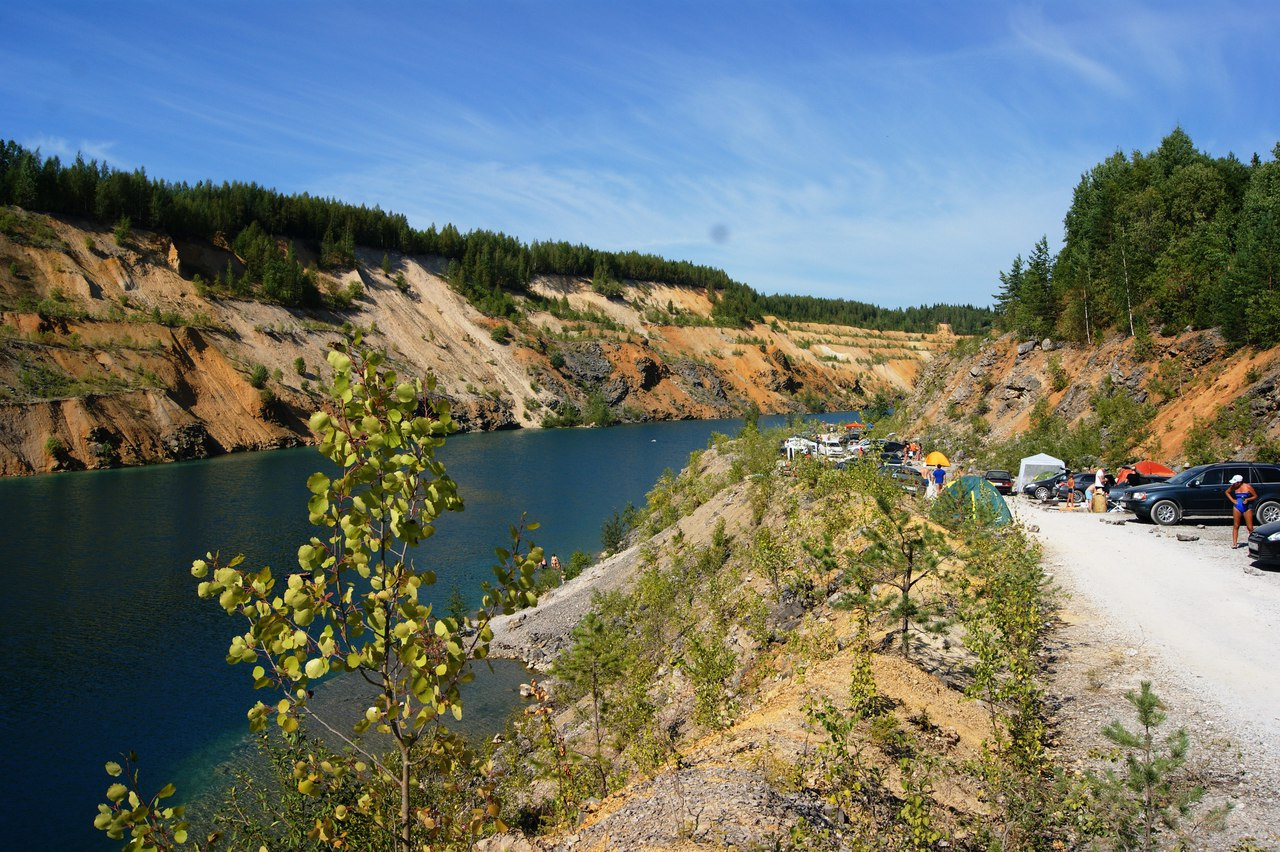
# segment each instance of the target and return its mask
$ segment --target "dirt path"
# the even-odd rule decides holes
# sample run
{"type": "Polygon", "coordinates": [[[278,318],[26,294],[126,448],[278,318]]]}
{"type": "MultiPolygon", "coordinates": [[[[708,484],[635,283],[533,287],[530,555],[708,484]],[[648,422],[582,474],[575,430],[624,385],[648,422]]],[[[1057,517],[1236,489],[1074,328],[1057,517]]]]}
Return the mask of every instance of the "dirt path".
{"type": "Polygon", "coordinates": [[[1065,593],[1052,688],[1061,699],[1061,741],[1066,754],[1080,764],[1092,747],[1106,747],[1099,729],[1116,718],[1132,729],[1135,718],[1123,695],[1147,679],[1166,705],[1169,717],[1161,736],[1183,725],[1192,733],[1192,762],[1215,800],[1235,803],[1226,834],[1203,838],[1204,848],[1230,848],[1232,838],[1252,836],[1268,844],[1280,843],[1280,632],[1280,572],[1255,568],[1244,549],[1231,550],[1229,524],[1212,523],[1163,528],[1148,524],[1114,522],[1132,516],[1061,512],[1020,499],[1011,501],[1020,520],[1038,530],[1047,571],[1065,593]],[[1177,541],[1177,534],[1199,537],[1194,541],[1177,541]]]}

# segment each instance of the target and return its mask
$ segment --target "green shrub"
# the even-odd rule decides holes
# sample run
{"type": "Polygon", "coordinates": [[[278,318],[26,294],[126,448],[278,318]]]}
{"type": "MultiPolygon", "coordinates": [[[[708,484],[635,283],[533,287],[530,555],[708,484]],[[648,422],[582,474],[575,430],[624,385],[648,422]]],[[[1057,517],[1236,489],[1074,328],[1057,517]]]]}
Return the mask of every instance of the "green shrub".
{"type": "Polygon", "coordinates": [[[510,330],[505,323],[501,323],[494,328],[490,333],[490,338],[494,341],[502,345],[507,344],[511,337],[510,330]]]}
{"type": "Polygon", "coordinates": [[[602,526],[601,539],[602,548],[606,554],[617,551],[635,524],[639,516],[639,512],[632,503],[628,502],[621,512],[615,510],[602,526]]]}
{"type": "Polygon", "coordinates": [[[249,380],[251,386],[257,389],[261,389],[265,387],[269,374],[268,370],[264,365],[258,364],[251,369],[249,380]]]}
{"type": "Polygon", "coordinates": [[[131,222],[130,217],[123,216],[115,222],[113,230],[113,235],[116,245],[124,247],[132,235],[131,222]]]}
{"type": "Polygon", "coordinates": [[[570,556],[567,564],[564,570],[564,579],[567,581],[579,576],[584,570],[592,564],[591,558],[588,554],[581,550],[575,550],[570,556]]]}

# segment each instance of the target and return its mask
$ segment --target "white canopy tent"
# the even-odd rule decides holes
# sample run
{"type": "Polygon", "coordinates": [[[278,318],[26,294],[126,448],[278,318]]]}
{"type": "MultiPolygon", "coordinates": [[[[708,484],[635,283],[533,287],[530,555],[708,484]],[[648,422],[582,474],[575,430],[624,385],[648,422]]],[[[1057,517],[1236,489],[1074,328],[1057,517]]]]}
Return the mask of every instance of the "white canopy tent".
{"type": "Polygon", "coordinates": [[[1014,488],[1015,492],[1019,492],[1025,485],[1040,479],[1057,473],[1065,468],[1065,464],[1062,460],[1041,452],[1034,456],[1023,458],[1020,463],[1019,469],[1014,488]]]}
{"type": "Polygon", "coordinates": [[[792,460],[795,455],[815,455],[818,450],[818,446],[817,442],[797,436],[793,436],[785,440],[783,446],[788,460],[792,460]]]}

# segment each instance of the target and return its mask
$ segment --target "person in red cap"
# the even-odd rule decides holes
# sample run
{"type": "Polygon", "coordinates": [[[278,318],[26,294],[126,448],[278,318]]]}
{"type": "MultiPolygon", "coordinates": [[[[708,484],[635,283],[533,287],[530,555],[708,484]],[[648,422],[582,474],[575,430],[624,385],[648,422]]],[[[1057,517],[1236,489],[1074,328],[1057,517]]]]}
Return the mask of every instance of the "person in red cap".
{"type": "Polygon", "coordinates": [[[1242,475],[1235,475],[1231,479],[1225,494],[1232,503],[1233,511],[1233,518],[1232,545],[1233,549],[1239,548],[1238,539],[1239,530],[1242,519],[1246,524],[1248,533],[1252,534],[1254,529],[1252,503],[1257,499],[1257,493],[1248,483],[1244,482],[1242,475]]]}

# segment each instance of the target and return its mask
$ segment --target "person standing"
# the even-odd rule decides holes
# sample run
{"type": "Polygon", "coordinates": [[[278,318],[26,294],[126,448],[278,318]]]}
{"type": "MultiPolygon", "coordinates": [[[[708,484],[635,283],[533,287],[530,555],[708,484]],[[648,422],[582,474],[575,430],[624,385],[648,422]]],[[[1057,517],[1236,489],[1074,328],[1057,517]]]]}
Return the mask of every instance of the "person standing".
{"type": "Polygon", "coordinates": [[[1075,488],[1076,484],[1074,474],[1068,471],[1065,483],[1066,487],[1066,499],[1068,508],[1074,508],[1075,502],[1075,488]]]}
{"type": "Polygon", "coordinates": [[[931,474],[930,495],[935,497],[939,495],[945,482],[946,477],[946,473],[942,465],[935,465],[934,469],[931,474]]]}
{"type": "Polygon", "coordinates": [[[1244,481],[1242,475],[1235,475],[1231,479],[1225,494],[1232,503],[1233,520],[1232,541],[1233,550],[1239,547],[1238,540],[1239,530],[1242,520],[1246,523],[1248,533],[1252,534],[1254,529],[1252,504],[1257,498],[1257,492],[1252,486],[1244,481]]]}

